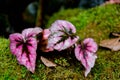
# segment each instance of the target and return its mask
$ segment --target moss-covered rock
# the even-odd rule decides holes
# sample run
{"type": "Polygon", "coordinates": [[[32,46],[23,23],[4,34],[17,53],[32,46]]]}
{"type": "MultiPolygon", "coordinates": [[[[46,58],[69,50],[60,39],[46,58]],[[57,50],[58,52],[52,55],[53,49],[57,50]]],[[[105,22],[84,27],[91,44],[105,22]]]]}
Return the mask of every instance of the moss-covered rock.
{"type": "MultiPolygon", "coordinates": [[[[47,57],[52,60],[56,63],[58,64],[58,66],[54,68],[49,68],[45,67],[41,61],[39,59],[37,62],[36,70],[34,74],[30,73],[24,66],[19,65],[14,55],[11,54],[9,48],[9,40],[8,40],[1,38],[0,39],[0,74],[0,79],[3,80],[108,80],[119,80],[120,78],[120,53],[119,51],[115,52],[105,49],[99,47],[99,49],[97,53],[98,57],[96,61],[96,63],[94,67],[88,75],[86,79],[84,76],[84,69],[82,65],[78,62],[73,53],[70,56],[65,53],[61,53],[63,54],[59,57],[60,56],[52,57],[47,57]]],[[[67,10],[61,11],[55,14],[49,21],[47,26],[49,27],[55,20],[60,19],[68,20],[69,21],[75,25],[77,29],[77,34],[81,37],[79,38],[83,39],[87,37],[91,37],[94,38],[97,43],[99,44],[100,41],[109,37],[109,33],[112,32],[120,32],[120,5],[106,5],[104,6],[99,6],[91,9],[85,10],[73,9],[75,10],[67,10]]]]}
{"type": "Polygon", "coordinates": [[[89,34],[92,38],[93,37],[103,36],[100,38],[104,38],[104,36],[108,36],[107,32],[108,34],[111,31],[119,31],[120,25],[120,6],[118,5],[112,4],[110,5],[103,5],[93,8],[86,10],[75,9],[73,10],[74,9],[64,10],[59,12],[53,15],[49,20],[47,27],[48,27],[56,20],[60,19],[67,20],[74,24],[76,26],[78,35],[82,38],[84,37],[88,37],[89,34]],[[99,35],[96,35],[97,34],[99,35]]]}
{"type": "MultiPolygon", "coordinates": [[[[85,38],[90,37],[94,38],[97,43],[99,44],[100,41],[104,39],[108,39],[109,37],[110,32],[120,32],[120,5],[110,4],[109,5],[105,5],[99,6],[95,8],[90,9],[78,12],[77,10],[70,10],[61,11],[57,13],[52,17],[51,18],[48,23],[48,26],[56,20],[58,19],[62,19],[67,20],[74,24],[76,27],[77,31],[77,35],[79,35],[82,41],[85,38]],[[68,14],[69,15],[72,14],[72,16],[71,17],[67,17],[68,14]],[[74,12],[76,14],[73,16],[74,12]],[[65,14],[67,13],[67,15],[65,14]],[[68,12],[69,11],[69,14],[68,12]]],[[[108,79],[111,80],[116,80],[120,78],[120,72],[116,70],[119,70],[120,68],[119,66],[120,62],[120,58],[119,60],[120,54],[120,52],[113,52],[109,50],[103,49],[99,47],[99,49],[97,53],[98,57],[94,68],[92,70],[91,75],[89,75],[87,79],[90,80],[104,80],[108,79]]]]}

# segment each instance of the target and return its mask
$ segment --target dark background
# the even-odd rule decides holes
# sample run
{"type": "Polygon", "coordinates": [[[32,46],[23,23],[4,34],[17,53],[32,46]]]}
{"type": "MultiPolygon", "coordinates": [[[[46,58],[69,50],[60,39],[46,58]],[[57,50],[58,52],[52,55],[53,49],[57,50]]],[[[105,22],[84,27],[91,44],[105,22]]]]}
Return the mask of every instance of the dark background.
{"type": "Polygon", "coordinates": [[[37,15],[38,7],[41,7],[41,12],[40,17],[41,15],[41,21],[39,26],[43,28],[44,28],[44,26],[47,21],[46,16],[50,16],[49,17],[53,15],[53,13],[54,13],[58,11],[62,8],[66,9],[71,8],[81,8],[88,9],[99,5],[105,2],[107,0],[0,0],[0,29],[1,27],[0,32],[0,36],[2,36],[6,38],[8,38],[9,34],[16,32],[20,32],[24,29],[30,27],[35,27],[36,25],[36,19],[37,15]]]}

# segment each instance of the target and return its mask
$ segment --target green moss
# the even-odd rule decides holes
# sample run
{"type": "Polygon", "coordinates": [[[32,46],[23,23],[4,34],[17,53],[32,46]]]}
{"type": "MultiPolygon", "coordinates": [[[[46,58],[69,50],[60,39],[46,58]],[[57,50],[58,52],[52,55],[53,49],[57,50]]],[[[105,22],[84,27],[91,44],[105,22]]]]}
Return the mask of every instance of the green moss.
{"type": "Polygon", "coordinates": [[[73,9],[63,10],[57,13],[56,13],[49,19],[47,27],[51,27],[49,26],[56,20],[60,19],[67,20],[74,24],[79,32],[80,29],[83,29],[84,27],[91,26],[96,26],[96,25],[101,27],[104,28],[109,27],[110,30],[112,27],[116,27],[116,26],[118,27],[120,23],[119,24],[120,17],[117,16],[120,16],[120,12],[119,14],[120,10],[119,8],[120,6],[118,5],[106,5],[104,6],[98,6],[98,7],[86,10],[77,9],[73,9]]]}
{"type": "Polygon", "coordinates": [[[72,16],[72,20],[73,22],[71,23],[75,22],[79,22],[78,18],[75,16],[77,15],[83,11],[85,10],[79,9],[75,8],[77,9],[72,9],[62,10],[57,13],[55,13],[49,20],[47,25],[46,23],[46,27],[49,27],[54,21],[59,19],[72,21],[70,20],[72,16]]]}
{"type": "MultiPolygon", "coordinates": [[[[54,57],[47,57],[50,59],[55,62],[58,66],[54,68],[49,68],[44,66],[40,60],[37,61],[37,63],[36,70],[34,74],[30,73],[24,66],[19,65],[14,55],[11,54],[9,48],[9,40],[8,40],[1,38],[0,39],[0,69],[1,67],[0,74],[0,79],[3,80],[22,80],[20,79],[27,80],[108,80],[119,80],[120,78],[120,53],[119,51],[115,52],[110,51],[110,50],[99,47],[99,51],[98,49],[97,54],[98,58],[97,59],[94,67],[86,78],[84,76],[84,68],[80,63],[75,57],[73,53],[71,54],[70,55],[70,56],[65,53],[64,53],[61,55],[54,57]]],[[[98,7],[86,10],[81,10],[77,9],[73,10],[69,10],[61,11],[54,15],[49,21],[48,26],[56,20],[59,19],[63,19],[67,20],[71,22],[75,25],[77,29],[77,33],[80,37],[81,41],[82,40],[85,38],[90,37],[94,38],[97,43],[99,44],[100,41],[104,39],[108,39],[110,31],[111,32],[120,32],[120,10],[119,5],[108,5],[104,6],[98,6],[98,7]]]]}

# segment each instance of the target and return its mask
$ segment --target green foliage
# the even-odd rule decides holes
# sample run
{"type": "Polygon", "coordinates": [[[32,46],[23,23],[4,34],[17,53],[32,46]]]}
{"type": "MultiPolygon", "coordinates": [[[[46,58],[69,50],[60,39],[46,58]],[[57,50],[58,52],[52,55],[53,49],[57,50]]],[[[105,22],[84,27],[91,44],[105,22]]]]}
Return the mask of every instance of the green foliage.
{"type": "MultiPolygon", "coordinates": [[[[9,48],[9,41],[5,39],[1,38],[0,39],[0,69],[1,67],[0,74],[0,79],[3,80],[119,80],[120,78],[120,53],[119,51],[115,52],[110,51],[110,50],[99,47],[99,51],[98,49],[97,54],[98,58],[97,59],[94,67],[85,79],[84,74],[84,68],[76,58],[75,59],[74,53],[71,53],[69,57],[66,53],[65,53],[59,57],[51,57],[49,56],[48,58],[55,62],[58,66],[54,68],[50,68],[46,67],[39,59],[37,62],[36,70],[34,74],[30,73],[24,66],[19,65],[14,55],[11,54],[9,48]]],[[[73,10],[69,10],[61,11],[54,15],[49,21],[48,26],[56,20],[59,19],[63,19],[67,20],[71,22],[75,25],[77,29],[77,33],[83,41],[84,38],[90,37],[94,38],[97,43],[99,44],[100,41],[104,39],[108,39],[109,37],[109,33],[112,32],[120,32],[120,9],[120,5],[106,5],[104,6],[98,6],[98,7],[86,10],[81,10],[77,9],[73,10]]]]}

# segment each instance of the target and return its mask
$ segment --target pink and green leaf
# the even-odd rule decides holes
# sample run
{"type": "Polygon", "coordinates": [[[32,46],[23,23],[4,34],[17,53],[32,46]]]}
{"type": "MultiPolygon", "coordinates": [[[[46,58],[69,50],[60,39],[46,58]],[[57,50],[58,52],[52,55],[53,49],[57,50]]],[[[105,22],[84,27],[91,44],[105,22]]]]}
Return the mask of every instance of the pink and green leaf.
{"type": "Polygon", "coordinates": [[[10,42],[10,49],[13,55],[14,54],[15,55],[19,63],[20,64],[26,66],[28,70],[30,70],[33,74],[35,70],[36,55],[37,56],[36,52],[37,46],[37,40],[34,38],[35,36],[36,35],[40,32],[42,31],[38,31],[41,29],[35,28],[29,28],[31,29],[26,29],[21,33],[23,34],[17,33],[12,34],[9,36],[10,42]]]}
{"type": "Polygon", "coordinates": [[[31,28],[25,29],[22,31],[22,35],[25,37],[33,37],[42,32],[43,30],[39,27],[34,27],[36,28],[31,28]]]}
{"type": "Polygon", "coordinates": [[[92,67],[93,69],[95,62],[95,61],[97,57],[95,53],[96,53],[98,47],[97,46],[96,42],[93,42],[95,41],[91,38],[88,38],[84,40],[82,44],[78,44],[75,49],[75,54],[76,58],[80,61],[85,68],[86,69],[85,72],[85,76],[89,75],[88,74],[91,70],[92,67]]]}
{"type": "Polygon", "coordinates": [[[54,49],[60,51],[68,48],[75,44],[79,38],[78,36],[74,35],[76,32],[76,30],[73,24],[67,21],[63,20],[58,20],[54,22],[50,28],[50,30],[51,34],[48,39],[48,46],[46,47],[50,47],[53,48],[54,51],[54,49]]]}

